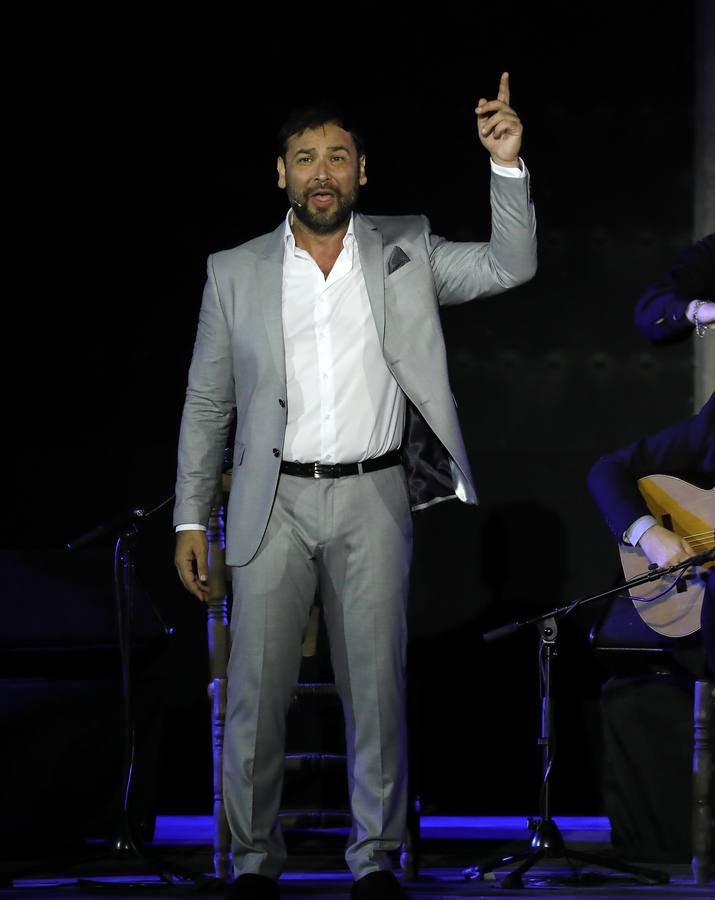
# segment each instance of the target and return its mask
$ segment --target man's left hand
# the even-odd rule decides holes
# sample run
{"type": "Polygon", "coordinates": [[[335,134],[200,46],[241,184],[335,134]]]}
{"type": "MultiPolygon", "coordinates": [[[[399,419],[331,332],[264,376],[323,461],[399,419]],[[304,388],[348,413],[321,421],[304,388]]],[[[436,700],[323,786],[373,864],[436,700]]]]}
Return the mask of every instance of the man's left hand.
{"type": "Polygon", "coordinates": [[[495,164],[511,167],[519,167],[518,159],[521,146],[523,126],[517,114],[510,106],[509,74],[505,71],[501,76],[497,100],[488,101],[484,98],[480,99],[475,110],[477,116],[479,140],[491,155],[495,164]]]}

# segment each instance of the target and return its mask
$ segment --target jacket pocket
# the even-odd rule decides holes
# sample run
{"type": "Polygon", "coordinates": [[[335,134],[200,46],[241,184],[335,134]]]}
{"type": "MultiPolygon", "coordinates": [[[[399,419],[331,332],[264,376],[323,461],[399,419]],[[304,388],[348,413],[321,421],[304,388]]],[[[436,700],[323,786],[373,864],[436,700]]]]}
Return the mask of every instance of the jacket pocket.
{"type": "Polygon", "coordinates": [[[424,273],[424,262],[419,258],[413,258],[397,269],[393,273],[386,276],[385,281],[386,288],[395,284],[411,274],[420,272],[424,273]]]}

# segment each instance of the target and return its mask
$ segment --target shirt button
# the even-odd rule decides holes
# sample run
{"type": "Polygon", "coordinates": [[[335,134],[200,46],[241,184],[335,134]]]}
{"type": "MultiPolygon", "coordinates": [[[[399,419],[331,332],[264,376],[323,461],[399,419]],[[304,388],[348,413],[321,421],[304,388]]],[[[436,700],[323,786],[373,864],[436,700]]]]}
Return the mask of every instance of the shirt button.
{"type": "Polygon", "coordinates": [[[273,453],[274,457],[278,457],[280,456],[280,452],[278,448],[273,448],[273,453]]]}
{"type": "Polygon", "coordinates": [[[278,401],[280,406],[283,408],[285,407],[285,402],[283,399],[279,399],[278,401]]]}

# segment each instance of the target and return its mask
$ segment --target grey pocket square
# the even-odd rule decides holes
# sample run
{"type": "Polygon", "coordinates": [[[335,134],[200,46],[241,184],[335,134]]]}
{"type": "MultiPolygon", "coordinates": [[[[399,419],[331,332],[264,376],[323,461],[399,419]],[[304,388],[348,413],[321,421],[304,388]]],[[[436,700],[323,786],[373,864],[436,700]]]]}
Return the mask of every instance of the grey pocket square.
{"type": "Polygon", "coordinates": [[[392,274],[411,260],[404,251],[399,246],[395,246],[390,255],[387,265],[388,275],[392,274]]]}

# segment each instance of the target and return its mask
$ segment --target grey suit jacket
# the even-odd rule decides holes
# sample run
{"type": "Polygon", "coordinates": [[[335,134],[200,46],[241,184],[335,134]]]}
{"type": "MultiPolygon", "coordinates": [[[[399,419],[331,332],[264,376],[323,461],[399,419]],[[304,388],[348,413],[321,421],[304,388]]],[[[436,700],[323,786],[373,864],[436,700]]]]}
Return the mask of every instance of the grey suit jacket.
{"type": "MultiPolygon", "coordinates": [[[[265,531],[277,487],[286,423],[286,380],[282,320],[282,269],[284,250],[284,223],[273,232],[210,257],[180,432],[174,524],[206,523],[222,465],[234,412],[236,419],[232,482],[227,521],[227,564],[244,565],[254,556],[265,531]]],[[[355,214],[355,232],[368,295],[387,365],[408,399],[409,427],[403,443],[414,508],[453,494],[457,479],[461,482],[466,502],[476,502],[476,493],[449,383],[439,307],[499,293],[529,280],[536,271],[535,219],[528,180],[491,175],[492,234],[489,243],[450,242],[432,234],[427,219],[421,216],[375,217],[355,214]],[[424,448],[431,443],[442,459],[424,448]]]]}

